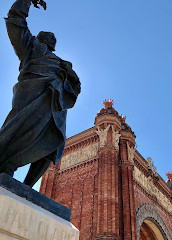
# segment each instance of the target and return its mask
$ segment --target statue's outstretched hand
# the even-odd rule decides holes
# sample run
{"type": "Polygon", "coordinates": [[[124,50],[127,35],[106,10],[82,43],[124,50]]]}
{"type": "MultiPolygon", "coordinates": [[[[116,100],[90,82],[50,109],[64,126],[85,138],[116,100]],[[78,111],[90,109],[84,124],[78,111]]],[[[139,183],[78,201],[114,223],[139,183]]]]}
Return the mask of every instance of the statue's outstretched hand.
{"type": "Polygon", "coordinates": [[[32,2],[34,6],[34,7],[39,8],[38,4],[44,8],[45,11],[47,7],[46,5],[46,1],[45,3],[43,0],[32,0],[32,2]]]}

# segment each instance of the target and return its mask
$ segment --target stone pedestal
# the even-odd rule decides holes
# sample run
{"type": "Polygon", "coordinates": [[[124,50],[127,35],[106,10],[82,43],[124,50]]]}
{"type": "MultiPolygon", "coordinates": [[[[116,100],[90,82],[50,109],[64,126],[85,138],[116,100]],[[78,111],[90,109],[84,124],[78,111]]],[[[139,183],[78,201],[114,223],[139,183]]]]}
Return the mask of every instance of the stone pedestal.
{"type": "Polygon", "coordinates": [[[0,240],[7,240],[19,239],[28,240],[79,240],[79,232],[70,222],[70,210],[64,206],[41,194],[12,178],[6,174],[0,174],[0,240]]]}

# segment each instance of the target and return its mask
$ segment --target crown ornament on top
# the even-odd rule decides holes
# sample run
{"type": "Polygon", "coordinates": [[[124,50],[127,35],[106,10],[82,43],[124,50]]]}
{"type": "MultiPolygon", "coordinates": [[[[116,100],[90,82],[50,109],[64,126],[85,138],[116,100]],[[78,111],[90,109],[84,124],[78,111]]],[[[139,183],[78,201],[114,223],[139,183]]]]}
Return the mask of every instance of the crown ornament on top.
{"type": "Polygon", "coordinates": [[[166,175],[168,178],[168,179],[172,181],[172,172],[167,172],[166,175]]]}
{"type": "Polygon", "coordinates": [[[105,99],[103,102],[105,109],[112,108],[112,107],[114,103],[115,102],[111,99],[105,99]]]}

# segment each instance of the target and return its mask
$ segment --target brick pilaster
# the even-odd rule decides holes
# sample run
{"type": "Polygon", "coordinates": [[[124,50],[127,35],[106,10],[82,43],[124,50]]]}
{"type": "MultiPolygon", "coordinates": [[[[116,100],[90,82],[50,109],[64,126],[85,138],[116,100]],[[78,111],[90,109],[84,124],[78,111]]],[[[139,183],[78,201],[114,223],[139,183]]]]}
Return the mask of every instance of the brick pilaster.
{"type": "Polygon", "coordinates": [[[133,171],[133,165],[128,159],[127,149],[127,145],[125,140],[120,140],[120,147],[121,167],[121,172],[122,186],[121,184],[122,190],[122,198],[123,218],[123,236],[124,240],[136,240],[136,218],[135,207],[134,190],[133,171]]]}
{"type": "Polygon", "coordinates": [[[102,148],[101,148],[99,152],[99,164],[98,187],[98,213],[97,230],[97,234],[95,239],[99,240],[102,239],[119,239],[119,209],[118,205],[119,200],[118,191],[118,150],[111,146],[106,146],[102,148]]]}
{"type": "Polygon", "coordinates": [[[47,178],[46,185],[44,192],[45,195],[51,198],[52,196],[53,191],[53,187],[55,176],[56,174],[55,169],[53,169],[49,168],[46,173],[47,174],[47,178]]]}
{"type": "Polygon", "coordinates": [[[47,183],[48,177],[48,173],[46,172],[42,177],[40,189],[40,193],[45,194],[45,191],[47,183]]]}

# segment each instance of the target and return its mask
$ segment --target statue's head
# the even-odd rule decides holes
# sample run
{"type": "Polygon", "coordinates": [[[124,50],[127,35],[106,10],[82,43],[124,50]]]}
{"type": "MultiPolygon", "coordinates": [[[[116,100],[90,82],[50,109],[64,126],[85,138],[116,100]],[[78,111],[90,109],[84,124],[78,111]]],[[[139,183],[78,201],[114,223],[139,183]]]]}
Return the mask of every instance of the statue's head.
{"type": "Polygon", "coordinates": [[[49,50],[51,51],[55,51],[56,39],[54,33],[50,32],[46,32],[42,31],[37,35],[37,37],[41,43],[42,43],[46,44],[49,50]]]}

